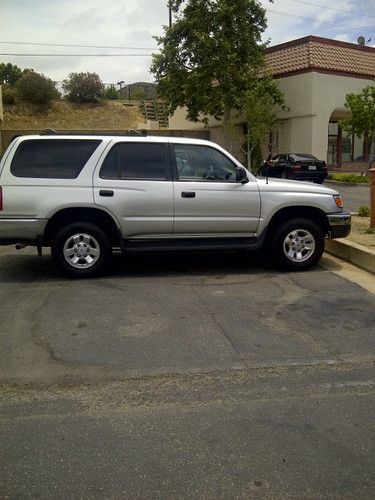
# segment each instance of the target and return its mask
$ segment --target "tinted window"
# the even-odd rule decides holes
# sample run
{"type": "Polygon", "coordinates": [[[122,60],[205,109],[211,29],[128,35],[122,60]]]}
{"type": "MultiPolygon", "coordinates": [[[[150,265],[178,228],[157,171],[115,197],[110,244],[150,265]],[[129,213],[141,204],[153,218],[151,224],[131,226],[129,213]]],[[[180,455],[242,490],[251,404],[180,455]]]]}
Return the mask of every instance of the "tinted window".
{"type": "Polygon", "coordinates": [[[146,143],[117,143],[109,152],[105,160],[100,173],[101,178],[108,179],[145,179],[166,180],[166,172],[165,149],[164,144],[146,143]]]}
{"type": "Polygon", "coordinates": [[[57,139],[46,140],[29,140],[21,142],[17,149],[12,161],[11,168],[11,173],[15,176],[19,177],[40,178],[72,179],[77,178],[86,163],[100,143],[100,140],[57,139]]]}
{"type": "Polygon", "coordinates": [[[295,161],[313,160],[317,160],[318,162],[317,158],[312,155],[308,154],[302,154],[296,153],[298,154],[291,154],[290,157],[295,161]]]}
{"type": "Polygon", "coordinates": [[[219,151],[211,147],[194,145],[182,145],[179,144],[174,146],[177,167],[179,180],[213,181],[236,182],[236,166],[229,158],[219,151]]]}

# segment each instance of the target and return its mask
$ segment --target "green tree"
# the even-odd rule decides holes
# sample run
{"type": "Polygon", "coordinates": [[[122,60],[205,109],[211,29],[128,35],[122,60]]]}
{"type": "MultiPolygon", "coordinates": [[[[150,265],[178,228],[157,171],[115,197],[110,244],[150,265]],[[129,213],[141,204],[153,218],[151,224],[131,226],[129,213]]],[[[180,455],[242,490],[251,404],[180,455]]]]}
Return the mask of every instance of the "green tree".
{"type": "Polygon", "coordinates": [[[158,54],[154,54],[151,69],[158,84],[158,93],[166,102],[169,114],[173,113],[177,107],[187,106],[187,118],[193,121],[202,121],[207,123],[209,115],[228,123],[232,120],[232,111],[241,109],[244,94],[251,90],[264,69],[264,46],[261,42],[261,36],[266,27],[265,11],[257,0],[185,0],[183,10],[178,10],[183,0],[170,0],[169,5],[177,14],[176,19],[171,28],[165,27],[163,36],[155,38],[162,50],[158,54]]]}
{"type": "Polygon", "coordinates": [[[15,85],[18,80],[22,77],[25,72],[30,70],[21,70],[17,65],[13,65],[10,63],[4,64],[6,63],[0,63],[0,84],[15,85]]]}
{"type": "Polygon", "coordinates": [[[56,89],[55,84],[52,80],[39,73],[32,71],[27,71],[17,82],[17,88],[19,97],[21,100],[30,102],[34,104],[46,104],[55,99],[59,99],[60,95],[56,89]]]}
{"type": "Polygon", "coordinates": [[[67,93],[68,99],[74,102],[81,103],[97,102],[99,100],[105,95],[105,88],[98,74],[86,72],[88,73],[71,73],[66,81],[65,79],[63,83],[63,88],[67,93]]]}
{"type": "Polygon", "coordinates": [[[257,81],[252,88],[246,91],[243,96],[241,106],[241,116],[245,125],[246,139],[246,144],[243,150],[247,158],[247,168],[252,171],[252,159],[255,152],[258,151],[271,130],[275,128],[278,124],[277,112],[278,108],[285,109],[285,104],[284,97],[278,86],[277,82],[270,76],[265,76],[257,81]]]}
{"type": "Polygon", "coordinates": [[[110,87],[105,90],[105,97],[110,100],[117,100],[118,98],[118,92],[112,84],[110,87]]]}
{"type": "Polygon", "coordinates": [[[358,94],[350,93],[346,95],[345,107],[349,109],[351,113],[351,118],[340,121],[340,124],[343,129],[350,134],[354,134],[358,137],[364,137],[366,142],[370,145],[370,151],[368,165],[368,171],[371,167],[374,155],[375,133],[375,86],[367,86],[358,94]]]}

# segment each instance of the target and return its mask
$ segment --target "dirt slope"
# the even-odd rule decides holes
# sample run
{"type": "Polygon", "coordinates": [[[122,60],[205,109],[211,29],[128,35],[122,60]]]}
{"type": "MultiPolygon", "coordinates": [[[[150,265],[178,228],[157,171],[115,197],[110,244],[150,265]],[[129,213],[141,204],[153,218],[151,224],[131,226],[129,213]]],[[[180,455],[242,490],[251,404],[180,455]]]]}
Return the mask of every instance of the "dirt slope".
{"type": "Polygon", "coordinates": [[[13,106],[6,106],[4,110],[4,120],[2,128],[7,130],[11,129],[30,130],[49,128],[54,128],[60,130],[73,130],[78,129],[97,130],[126,130],[132,128],[136,128],[138,123],[144,122],[144,119],[140,112],[139,107],[130,105],[121,101],[106,101],[102,104],[75,104],[65,101],[56,101],[51,106],[46,108],[34,106],[24,103],[17,104],[13,106]]]}

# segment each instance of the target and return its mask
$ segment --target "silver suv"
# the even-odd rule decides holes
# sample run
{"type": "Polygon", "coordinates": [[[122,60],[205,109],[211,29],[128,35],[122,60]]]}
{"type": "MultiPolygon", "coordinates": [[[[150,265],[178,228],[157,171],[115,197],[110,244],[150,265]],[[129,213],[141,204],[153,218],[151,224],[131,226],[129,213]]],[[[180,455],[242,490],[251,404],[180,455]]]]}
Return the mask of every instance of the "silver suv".
{"type": "Polygon", "coordinates": [[[113,248],[121,248],[122,252],[202,249],[212,250],[266,247],[282,267],[298,270],[307,269],[318,261],[324,249],[324,237],[345,237],[350,231],[350,214],[344,212],[340,195],[336,191],[309,183],[270,179],[257,179],[226,151],[216,144],[207,141],[167,137],[42,135],[17,137],[7,149],[0,164],[0,244],[35,245],[41,255],[42,247],[51,247],[52,258],[64,273],[74,277],[92,276],[102,270],[109,258],[113,248]]]}

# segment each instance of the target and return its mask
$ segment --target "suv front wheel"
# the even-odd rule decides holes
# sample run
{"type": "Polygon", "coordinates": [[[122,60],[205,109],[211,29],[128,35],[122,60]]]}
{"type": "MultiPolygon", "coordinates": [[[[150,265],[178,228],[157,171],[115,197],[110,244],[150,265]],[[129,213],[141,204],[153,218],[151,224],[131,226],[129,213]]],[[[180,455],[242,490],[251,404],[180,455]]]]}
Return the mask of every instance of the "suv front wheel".
{"type": "Polygon", "coordinates": [[[320,227],[311,220],[303,218],[295,218],[283,224],[274,236],[272,244],[272,252],[274,257],[283,268],[294,270],[304,270],[310,268],[316,264],[320,258],[324,250],[324,236],[320,227]]]}
{"type": "Polygon", "coordinates": [[[86,223],[75,223],[62,228],[57,234],[52,242],[51,251],[52,257],[54,261],[63,273],[71,277],[87,277],[97,275],[103,268],[107,262],[111,249],[109,240],[105,232],[94,224],[86,223]]]}

